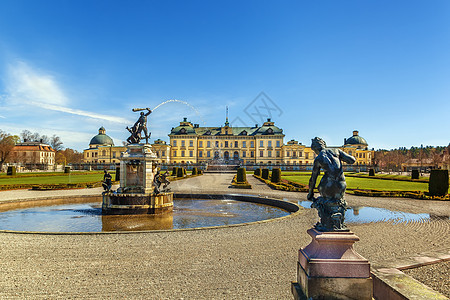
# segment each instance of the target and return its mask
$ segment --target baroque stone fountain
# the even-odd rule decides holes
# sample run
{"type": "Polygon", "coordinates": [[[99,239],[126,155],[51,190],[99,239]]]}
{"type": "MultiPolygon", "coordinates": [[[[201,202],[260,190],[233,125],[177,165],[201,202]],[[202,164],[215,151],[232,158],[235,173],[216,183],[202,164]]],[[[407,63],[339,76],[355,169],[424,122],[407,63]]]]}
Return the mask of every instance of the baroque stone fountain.
{"type": "Polygon", "coordinates": [[[127,140],[129,143],[125,152],[121,154],[120,163],[120,187],[115,191],[108,189],[103,193],[102,210],[102,214],[159,214],[173,211],[173,193],[167,189],[168,181],[157,170],[157,157],[148,141],[151,133],[148,133],[146,124],[148,115],[152,112],[149,108],[143,109],[133,109],[134,112],[141,111],[139,118],[131,129],[127,127],[131,135],[127,140]],[[143,139],[147,140],[145,144],[139,143],[143,139]],[[161,183],[165,183],[164,187],[160,189],[161,183]],[[144,131],[144,138],[140,135],[144,131]],[[147,109],[147,113],[141,112],[147,109]]]}

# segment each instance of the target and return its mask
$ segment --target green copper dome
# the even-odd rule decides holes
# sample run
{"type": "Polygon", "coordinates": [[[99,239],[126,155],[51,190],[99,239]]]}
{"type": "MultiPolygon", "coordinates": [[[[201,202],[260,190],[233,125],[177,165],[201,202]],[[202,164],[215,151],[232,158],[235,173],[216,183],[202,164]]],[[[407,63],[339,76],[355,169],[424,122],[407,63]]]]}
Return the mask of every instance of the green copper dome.
{"type": "Polygon", "coordinates": [[[345,139],[344,144],[347,145],[353,145],[357,144],[368,145],[367,141],[363,138],[364,137],[359,136],[359,132],[355,130],[354,132],[353,130],[353,136],[347,139],[345,139]]]}
{"type": "Polygon", "coordinates": [[[106,131],[104,127],[101,127],[99,130],[99,134],[93,137],[90,142],[89,145],[109,145],[114,146],[114,142],[113,141],[109,136],[105,134],[106,131]]]}

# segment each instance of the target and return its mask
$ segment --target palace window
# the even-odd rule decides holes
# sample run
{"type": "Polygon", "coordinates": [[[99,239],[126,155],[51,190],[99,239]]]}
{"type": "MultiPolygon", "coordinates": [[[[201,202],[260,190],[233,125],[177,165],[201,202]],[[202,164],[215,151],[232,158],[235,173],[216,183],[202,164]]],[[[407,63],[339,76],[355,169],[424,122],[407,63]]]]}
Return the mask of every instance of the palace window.
{"type": "Polygon", "coordinates": [[[245,148],[246,148],[246,141],[243,141],[242,143],[242,147],[245,148]]]}
{"type": "Polygon", "coordinates": [[[268,157],[272,157],[272,151],[269,150],[268,153],[268,157]]]}
{"type": "Polygon", "coordinates": [[[246,151],[243,151],[242,153],[242,157],[246,157],[246,151]]]}
{"type": "Polygon", "coordinates": [[[280,151],[276,151],[276,157],[280,157],[280,151]]]}
{"type": "Polygon", "coordinates": [[[228,141],[225,141],[225,146],[227,149],[228,145],[228,141]]]}
{"type": "Polygon", "coordinates": [[[207,141],[207,147],[210,148],[211,146],[211,142],[209,141],[207,141]]]}
{"type": "Polygon", "coordinates": [[[207,157],[210,157],[210,151],[207,151],[207,157]]]}
{"type": "Polygon", "coordinates": [[[201,141],[199,141],[199,147],[203,147],[203,142],[201,141]]]}
{"type": "Polygon", "coordinates": [[[292,154],[293,157],[296,157],[297,156],[296,151],[293,151],[292,154]]]}
{"type": "Polygon", "coordinates": [[[203,155],[202,151],[199,151],[199,157],[203,157],[203,155]]]}
{"type": "Polygon", "coordinates": [[[260,157],[263,157],[264,155],[263,156],[264,152],[265,151],[260,151],[260,157]]]}
{"type": "Polygon", "coordinates": [[[290,151],[286,151],[286,156],[289,157],[290,155],[290,151]]]}
{"type": "Polygon", "coordinates": [[[115,158],[116,158],[116,152],[112,152],[112,157],[115,158]]]}
{"type": "Polygon", "coordinates": [[[193,157],[193,151],[189,151],[189,156],[192,157],[193,157]]]}
{"type": "Polygon", "coordinates": [[[177,151],[173,151],[173,157],[176,157],[177,155],[177,151]]]}
{"type": "Polygon", "coordinates": [[[272,147],[272,142],[270,139],[268,142],[268,147],[272,147]]]}
{"type": "Polygon", "coordinates": [[[280,147],[280,142],[278,139],[276,142],[276,147],[280,147]]]}
{"type": "Polygon", "coordinates": [[[181,152],[181,157],[184,157],[185,155],[185,151],[183,149],[181,152]]]}
{"type": "Polygon", "coordinates": [[[260,143],[260,147],[264,147],[264,143],[261,139],[260,143]]]}
{"type": "Polygon", "coordinates": [[[254,151],[250,151],[250,155],[253,159],[254,155],[254,151]]]}
{"type": "Polygon", "coordinates": [[[181,142],[181,146],[184,147],[185,145],[185,140],[182,140],[181,142]]]}
{"type": "Polygon", "coordinates": [[[309,159],[309,153],[305,153],[305,159],[309,159]]]}
{"type": "Polygon", "coordinates": [[[177,146],[177,142],[178,141],[174,140],[173,139],[172,144],[175,148],[177,146]]]}
{"type": "Polygon", "coordinates": [[[193,140],[189,140],[189,146],[192,147],[193,147],[193,140]]]}
{"type": "Polygon", "coordinates": [[[162,155],[164,158],[165,155],[165,151],[162,151],[162,155]]]}
{"type": "Polygon", "coordinates": [[[89,152],[87,152],[86,155],[87,159],[89,156],[89,152]]]}
{"type": "Polygon", "coordinates": [[[215,147],[219,147],[219,141],[215,141],[215,147]]]}
{"type": "Polygon", "coordinates": [[[302,157],[303,156],[303,152],[301,151],[299,151],[299,157],[302,157]]]}
{"type": "Polygon", "coordinates": [[[251,141],[250,143],[250,147],[252,147],[253,149],[254,145],[254,141],[251,141]]]}
{"type": "Polygon", "coordinates": [[[235,146],[233,147],[238,148],[239,146],[238,145],[238,141],[235,141],[235,146]]]}

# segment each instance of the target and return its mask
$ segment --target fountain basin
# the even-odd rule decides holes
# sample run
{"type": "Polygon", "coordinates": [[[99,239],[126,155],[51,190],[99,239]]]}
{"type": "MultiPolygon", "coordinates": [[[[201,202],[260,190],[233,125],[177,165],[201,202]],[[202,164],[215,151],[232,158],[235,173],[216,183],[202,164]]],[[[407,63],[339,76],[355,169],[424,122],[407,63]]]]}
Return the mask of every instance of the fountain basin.
{"type": "Polygon", "coordinates": [[[278,219],[295,215],[299,208],[296,204],[274,199],[243,195],[175,194],[173,212],[157,214],[106,215],[102,213],[102,197],[97,196],[59,199],[54,199],[0,203],[0,232],[65,233],[71,234],[121,232],[150,232],[148,231],[219,228],[225,226],[239,226],[263,222],[268,222],[278,219]]]}

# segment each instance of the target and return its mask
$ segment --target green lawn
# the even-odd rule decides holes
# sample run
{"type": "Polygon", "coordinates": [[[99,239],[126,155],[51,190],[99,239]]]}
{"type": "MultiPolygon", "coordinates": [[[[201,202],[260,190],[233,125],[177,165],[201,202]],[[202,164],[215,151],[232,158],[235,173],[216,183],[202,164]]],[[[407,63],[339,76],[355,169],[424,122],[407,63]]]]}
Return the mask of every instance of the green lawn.
{"type": "MultiPolygon", "coordinates": [[[[96,172],[91,174],[70,174],[60,175],[38,176],[33,176],[10,178],[0,178],[0,185],[23,184],[61,184],[74,183],[78,183],[99,182],[103,180],[103,172],[96,172]]],[[[114,180],[114,174],[113,177],[114,180]]]]}
{"type": "MultiPolygon", "coordinates": [[[[401,191],[428,191],[428,183],[416,182],[401,181],[389,180],[384,180],[364,178],[352,177],[346,177],[347,188],[352,189],[371,189],[378,190],[401,191]]],[[[286,176],[285,177],[283,173],[283,178],[291,181],[308,185],[310,176],[299,175],[293,176],[286,176]]],[[[319,176],[317,183],[318,184],[322,176],[319,176]]]]}

